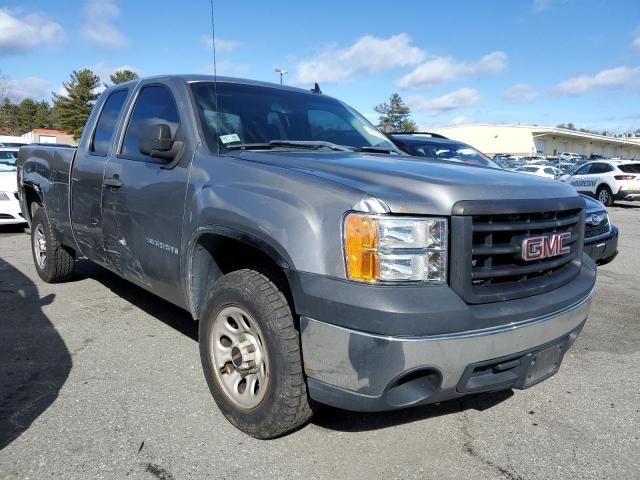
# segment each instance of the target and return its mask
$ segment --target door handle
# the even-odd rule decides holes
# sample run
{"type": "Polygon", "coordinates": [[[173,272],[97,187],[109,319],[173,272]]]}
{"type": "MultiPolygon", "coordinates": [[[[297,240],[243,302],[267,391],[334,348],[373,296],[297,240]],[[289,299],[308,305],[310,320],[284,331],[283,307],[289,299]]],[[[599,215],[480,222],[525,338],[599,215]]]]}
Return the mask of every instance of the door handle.
{"type": "Polygon", "coordinates": [[[123,186],[123,182],[121,181],[117,175],[116,176],[108,178],[104,178],[103,183],[103,185],[112,188],[119,188],[123,186]]]}

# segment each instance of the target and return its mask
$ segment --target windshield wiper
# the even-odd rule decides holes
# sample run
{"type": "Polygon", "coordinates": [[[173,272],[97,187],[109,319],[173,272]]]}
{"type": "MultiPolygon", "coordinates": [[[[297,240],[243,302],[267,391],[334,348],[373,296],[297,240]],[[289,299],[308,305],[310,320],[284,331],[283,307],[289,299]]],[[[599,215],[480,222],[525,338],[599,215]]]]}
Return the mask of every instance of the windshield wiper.
{"type": "Polygon", "coordinates": [[[380,153],[384,153],[388,154],[395,153],[395,154],[399,153],[395,150],[383,147],[367,146],[362,146],[364,147],[359,147],[352,149],[352,151],[361,152],[380,153]]]}
{"type": "Polygon", "coordinates": [[[338,145],[334,143],[326,141],[305,141],[283,140],[274,140],[269,142],[271,145],[278,146],[292,146],[304,148],[311,148],[315,149],[326,148],[336,151],[343,151],[347,152],[352,150],[344,146],[338,145]]]}
{"type": "Polygon", "coordinates": [[[273,140],[267,143],[249,143],[228,145],[225,147],[229,150],[260,150],[271,149],[281,147],[294,147],[304,149],[310,149],[317,150],[323,148],[327,148],[336,151],[343,151],[347,152],[352,150],[346,147],[335,144],[331,142],[323,141],[307,141],[285,140],[273,140]]]}
{"type": "Polygon", "coordinates": [[[241,143],[239,144],[227,145],[224,147],[228,150],[259,150],[272,149],[273,145],[266,143],[241,143]]]}

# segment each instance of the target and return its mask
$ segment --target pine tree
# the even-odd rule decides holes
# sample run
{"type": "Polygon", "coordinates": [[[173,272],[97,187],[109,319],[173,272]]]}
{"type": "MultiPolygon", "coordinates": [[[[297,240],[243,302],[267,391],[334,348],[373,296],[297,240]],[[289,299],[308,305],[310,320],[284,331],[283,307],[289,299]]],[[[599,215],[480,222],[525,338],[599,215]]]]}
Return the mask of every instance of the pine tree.
{"type": "Polygon", "coordinates": [[[27,98],[18,104],[17,113],[17,125],[18,129],[21,133],[25,133],[37,128],[35,124],[35,119],[38,109],[37,103],[33,99],[27,98]]]}
{"type": "Polygon", "coordinates": [[[380,114],[378,127],[387,132],[414,132],[418,129],[416,123],[409,118],[411,114],[410,108],[406,106],[399,94],[393,93],[390,97],[389,101],[374,107],[375,111],[380,114]]]}
{"type": "Polygon", "coordinates": [[[73,71],[70,77],[70,81],[64,83],[63,85],[66,91],[66,95],[59,95],[53,92],[54,102],[54,109],[61,129],[73,135],[74,139],[78,140],[89,117],[94,104],[99,95],[94,91],[100,84],[100,79],[95,73],[88,69],[83,69],[79,71],[73,71]]]}
{"type": "Polygon", "coordinates": [[[11,102],[9,97],[5,95],[0,106],[0,134],[5,135],[17,135],[25,132],[20,132],[17,124],[18,110],[18,106],[11,102]]]}
{"type": "Polygon", "coordinates": [[[56,127],[53,117],[52,109],[49,104],[45,101],[41,101],[36,103],[36,110],[33,122],[35,128],[43,128],[47,129],[56,127]]]}
{"type": "Polygon", "coordinates": [[[113,84],[117,84],[132,80],[136,80],[139,79],[139,75],[133,71],[127,69],[123,69],[117,71],[110,75],[110,79],[113,84]]]}

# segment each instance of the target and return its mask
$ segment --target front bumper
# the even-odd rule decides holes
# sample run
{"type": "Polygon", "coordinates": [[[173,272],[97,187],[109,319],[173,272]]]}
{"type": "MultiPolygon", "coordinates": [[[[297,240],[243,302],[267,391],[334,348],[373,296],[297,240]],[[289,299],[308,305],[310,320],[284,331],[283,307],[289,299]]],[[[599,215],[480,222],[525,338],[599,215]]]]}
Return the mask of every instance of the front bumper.
{"type": "Polygon", "coordinates": [[[610,231],[602,235],[592,238],[585,238],[583,252],[593,259],[596,263],[609,262],[618,254],[618,229],[615,225],[611,225],[610,231]]]}
{"type": "Polygon", "coordinates": [[[576,303],[554,313],[504,326],[453,334],[407,338],[376,335],[340,327],[306,317],[301,318],[303,356],[310,396],[317,401],[345,409],[360,411],[380,411],[438,402],[478,391],[492,391],[522,386],[523,378],[514,378],[505,382],[503,377],[497,377],[495,382],[485,382],[483,388],[467,389],[463,381],[475,364],[483,365],[496,358],[496,365],[508,365],[547,345],[553,345],[566,351],[576,339],[582,328],[589,312],[592,295],[592,291],[576,303]]]}

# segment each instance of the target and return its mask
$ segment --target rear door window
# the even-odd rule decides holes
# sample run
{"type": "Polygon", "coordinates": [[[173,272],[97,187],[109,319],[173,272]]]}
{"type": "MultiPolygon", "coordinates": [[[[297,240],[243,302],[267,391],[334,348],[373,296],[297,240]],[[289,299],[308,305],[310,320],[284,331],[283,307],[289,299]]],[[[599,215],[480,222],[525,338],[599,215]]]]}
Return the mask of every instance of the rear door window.
{"type": "Polygon", "coordinates": [[[590,173],[593,174],[601,174],[606,173],[612,171],[612,167],[610,165],[603,163],[593,163],[592,166],[590,173]]]}
{"type": "Polygon", "coordinates": [[[111,93],[105,102],[99,117],[94,133],[89,150],[96,155],[102,156],[106,156],[110,145],[113,139],[114,130],[121,111],[127,96],[129,90],[123,89],[111,93]]]}

